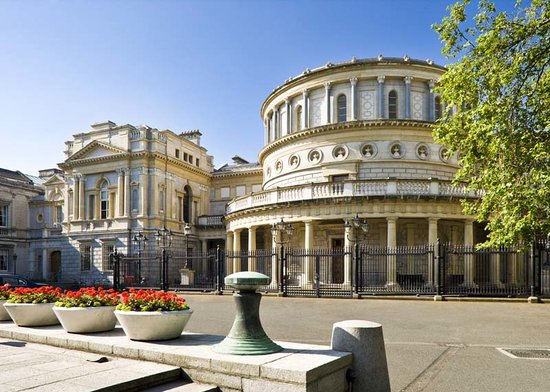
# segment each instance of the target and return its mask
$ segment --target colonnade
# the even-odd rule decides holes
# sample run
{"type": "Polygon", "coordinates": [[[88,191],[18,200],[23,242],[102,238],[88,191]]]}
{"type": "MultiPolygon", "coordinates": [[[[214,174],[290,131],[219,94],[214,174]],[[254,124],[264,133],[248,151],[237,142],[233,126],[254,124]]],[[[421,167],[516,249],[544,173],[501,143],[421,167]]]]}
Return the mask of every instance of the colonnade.
{"type": "MultiPolygon", "coordinates": [[[[293,132],[299,131],[296,119],[293,124],[296,108],[299,104],[302,108],[301,113],[301,128],[305,129],[310,127],[310,92],[313,88],[302,90],[300,101],[287,97],[280,104],[276,104],[268,116],[264,119],[264,123],[266,135],[265,140],[266,144],[293,132]],[[285,119],[283,121],[283,112],[284,108],[285,119]]],[[[384,119],[390,118],[386,111],[387,101],[386,75],[379,75],[376,79],[376,91],[378,107],[377,118],[384,119]]],[[[323,115],[320,124],[314,124],[316,126],[334,123],[338,120],[333,118],[335,100],[331,100],[331,92],[333,84],[329,82],[324,82],[324,90],[323,115]]],[[[358,81],[357,77],[350,77],[349,82],[349,89],[346,95],[349,97],[349,109],[346,121],[354,121],[358,119],[357,112],[357,105],[356,88],[358,81]]],[[[398,114],[396,118],[413,119],[411,108],[411,83],[414,78],[408,75],[402,78],[405,94],[403,98],[404,106],[404,118],[398,114]]],[[[424,82],[428,90],[428,101],[427,118],[414,118],[418,120],[435,121],[435,96],[434,92],[435,80],[429,80],[424,82]]]]}
{"type": "MultiPolygon", "coordinates": [[[[256,231],[264,226],[253,225],[246,228],[239,228],[227,231],[226,236],[226,250],[236,255],[247,249],[249,262],[247,270],[256,271],[256,262],[254,257],[256,249],[256,231]],[[248,243],[245,250],[241,244],[241,233],[247,229],[248,243]]],[[[304,220],[302,244],[297,246],[307,251],[314,249],[315,223],[320,221],[312,220],[304,220]]],[[[386,233],[386,246],[394,249],[398,247],[397,230],[399,217],[395,216],[385,217],[387,226],[386,233]]],[[[397,279],[397,255],[388,255],[387,260],[387,278],[386,287],[390,289],[399,286],[397,279]]],[[[464,285],[470,286],[475,285],[474,281],[475,267],[473,257],[467,253],[464,257],[464,285]]],[[[466,218],[463,222],[463,244],[466,248],[474,246],[473,220],[466,218]]],[[[428,217],[428,243],[436,245],[438,238],[438,223],[440,219],[436,217],[428,217]]],[[[348,252],[344,258],[344,285],[350,285],[352,281],[352,255],[348,252]]],[[[242,270],[240,257],[233,257],[227,267],[227,275],[242,270]]],[[[307,283],[312,283],[313,277],[313,262],[306,262],[304,266],[303,274],[307,283]]],[[[351,228],[343,228],[344,247],[350,250],[353,246],[351,228]]],[[[278,268],[277,259],[273,257],[272,276],[272,283],[278,284],[278,268]]],[[[407,229],[408,245],[414,245],[414,228],[412,224],[407,229]]],[[[427,279],[428,283],[434,283],[436,278],[433,274],[434,270],[429,269],[427,279]]],[[[459,234],[454,228],[451,233],[451,239],[455,244],[459,234]]],[[[278,244],[273,237],[271,245],[272,249],[277,249],[278,244]]],[[[297,247],[296,241],[293,241],[293,247],[297,247]]],[[[324,248],[330,248],[329,243],[324,248]]]]}

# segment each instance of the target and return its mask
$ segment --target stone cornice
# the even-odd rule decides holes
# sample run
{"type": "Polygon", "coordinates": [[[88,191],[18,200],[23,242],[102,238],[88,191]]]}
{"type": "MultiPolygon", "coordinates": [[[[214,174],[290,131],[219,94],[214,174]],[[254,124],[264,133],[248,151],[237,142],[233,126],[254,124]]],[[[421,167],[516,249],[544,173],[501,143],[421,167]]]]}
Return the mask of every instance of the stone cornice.
{"type": "Polygon", "coordinates": [[[263,161],[266,155],[283,146],[290,143],[306,139],[319,134],[324,133],[328,134],[344,130],[361,130],[364,128],[376,128],[395,127],[419,129],[420,128],[429,129],[433,128],[434,123],[430,122],[417,120],[383,119],[369,120],[350,121],[339,123],[333,123],[312,128],[308,128],[302,131],[290,134],[276,140],[263,148],[259,153],[259,159],[260,165],[263,165],[263,161]]]}
{"type": "Polygon", "coordinates": [[[371,69],[378,69],[382,70],[384,66],[398,66],[409,69],[413,67],[430,71],[436,73],[443,74],[447,69],[443,66],[437,65],[430,61],[425,61],[413,59],[406,60],[403,58],[389,57],[385,58],[379,58],[357,59],[336,64],[328,63],[325,65],[311,70],[307,69],[301,74],[295,77],[290,78],[281,85],[276,87],[269,95],[263,103],[260,110],[260,116],[273,100],[280,95],[305,82],[311,79],[315,79],[332,74],[337,74],[343,71],[357,71],[367,67],[371,69]]]}
{"type": "Polygon", "coordinates": [[[263,177],[263,172],[262,168],[257,168],[259,169],[255,169],[246,171],[224,172],[218,173],[220,172],[213,173],[212,177],[217,179],[218,178],[234,177],[238,177],[254,175],[262,175],[263,177]]]}

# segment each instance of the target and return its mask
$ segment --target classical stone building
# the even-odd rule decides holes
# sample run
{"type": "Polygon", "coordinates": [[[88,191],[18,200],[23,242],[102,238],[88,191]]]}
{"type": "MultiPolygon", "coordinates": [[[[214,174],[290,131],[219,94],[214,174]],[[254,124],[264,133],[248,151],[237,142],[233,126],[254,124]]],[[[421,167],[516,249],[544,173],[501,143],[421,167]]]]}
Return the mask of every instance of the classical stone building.
{"type": "Polygon", "coordinates": [[[356,215],[369,221],[368,244],[392,247],[433,243],[438,239],[455,244],[472,245],[485,235],[474,223],[473,217],[464,215],[460,202],[463,198],[476,197],[463,188],[450,185],[458,166],[457,155],[450,155],[445,147],[435,143],[432,136],[433,123],[442,115],[443,104],[433,88],[446,69],[429,61],[420,61],[407,58],[385,58],[381,57],[327,65],[313,70],[308,69],[273,90],[260,108],[264,126],[264,147],[259,153],[259,163],[263,172],[262,191],[236,197],[228,205],[225,218],[228,248],[237,251],[272,247],[270,230],[273,223],[281,219],[292,224],[296,231],[291,246],[303,249],[344,247],[351,244],[343,222],[356,215]]]}
{"type": "MultiPolygon", "coordinates": [[[[199,131],[179,133],[142,126],[120,125],[110,122],[95,124],[66,143],[66,159],[57,170],[40,172],[44,180],[38,189],[34,184],[20,184],[26,201],[16,209],[27,209],[20,224],[30,231],[19,239],[6,239],[5,233],[12,223],[15,205],[5,193],[0,194],[0,261],[24,253],[27,274],[49,280],[94,282],[112,278],[112,263],[109,256],[115,248],[127,255],[135,254],[134,235],[142,233],[152,238],[143,251],[152,246],[154,233],[163,226],[173,231],[176,247],[193,252],[205,252],[220,246],[235,252],[271,249],[274,245],[270,227],[282,219],[295,228],[291,246],[302,249],[339,248],[351,245],[343,222],[356,215],[367,220],[369,225],[367,244],[392,247],[433,243],[439,238],[444,242],[472,245],[485,236],[472,217],[462,213],[461,199],[477,196],[450,184],[458,165],[457,158],[432,139],[433,123],[442,115],[443,104],[433,89],[445,69],[429,61],[381,57],[372,59],[358,59],[307,70],[274,89],[261,106],[265,143],[259,154],[259,163],[251,163],[236,155],[232,163],[214,170],[213,159],[201,145],[199,131]],[[191,233],[185,236],[185,224],[190,224],[191,233]],[[26,243],[20,253],[17,241],[26,243]]],[[[246,262],[227,265],[227,272],[248,268],[246,262]]]]}

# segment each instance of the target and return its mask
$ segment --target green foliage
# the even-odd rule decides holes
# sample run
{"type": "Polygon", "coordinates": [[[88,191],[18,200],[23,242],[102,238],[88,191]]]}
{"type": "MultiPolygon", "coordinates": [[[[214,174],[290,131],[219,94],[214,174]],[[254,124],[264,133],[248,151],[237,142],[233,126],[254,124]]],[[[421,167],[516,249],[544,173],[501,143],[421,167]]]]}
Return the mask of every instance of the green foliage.
{"type": "Polygon", "coordinates": [[[550,0],[534,0],[526,7],[518,0],[513,13],[499,12],[491,1],[479,0],[477,15],[468,20],[467,13],[470,1],[464,0],[449,7],[450,14],[432,28],[439,33],[443,46],[442,53],[454,60],[441,80],[437,90],[446,104],[445,117],[439,121],[434,130],[436,141],[459,153],[460,168],[455,181],[466,183],[470,188],[486,192],[482,200],[464,202],[466,212],[477,216],[479,221],[488,222],[489,240],[485,245],[496,246],[529,241],[550,231],[550,30],[550,0]]]}

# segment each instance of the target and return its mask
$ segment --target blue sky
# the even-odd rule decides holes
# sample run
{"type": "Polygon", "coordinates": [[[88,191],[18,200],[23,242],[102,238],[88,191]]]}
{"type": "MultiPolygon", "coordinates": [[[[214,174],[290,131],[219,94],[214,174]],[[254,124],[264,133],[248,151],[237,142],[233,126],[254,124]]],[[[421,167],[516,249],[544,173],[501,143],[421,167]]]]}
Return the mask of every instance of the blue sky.
{"type": "Polygon", "coordinates": [[[263,144],[263,128],[259,113],[262,102],[273,89],[289,77],[297,75],[307,68],[359,58],[408,55],[418,59],[432,58],[438,64],[447,64],[440,52],[441,45],[430,24],[441,20],[450,1],[436,0],[290,1],[101,1],[52,1],[0,1],[0,167],[36,175],[39,169],[52,168],[64,160],[64,142],[72,139],[73,134],[89,130],[92,123],[110,120],[118,124],[143,124],[176,132],[198,129],[203,133],[202,144],[215,159],[216,168],[229,161],[236,154],[254,162],[263,144]]]}

